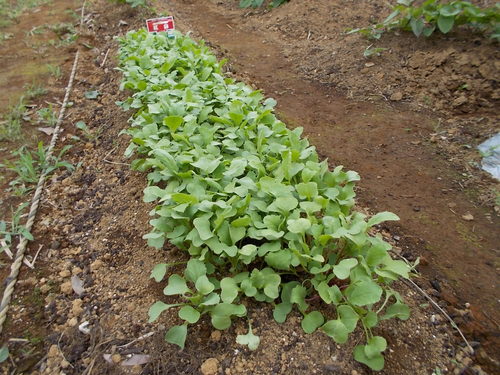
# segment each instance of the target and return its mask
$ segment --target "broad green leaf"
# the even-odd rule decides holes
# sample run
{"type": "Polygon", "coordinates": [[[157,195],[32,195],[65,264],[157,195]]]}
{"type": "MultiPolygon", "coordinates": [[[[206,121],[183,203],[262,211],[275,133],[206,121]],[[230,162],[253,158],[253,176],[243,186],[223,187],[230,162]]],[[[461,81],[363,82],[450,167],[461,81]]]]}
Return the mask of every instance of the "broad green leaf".
{"type": "Polygon", "coordinates": [[[163,293],[166,295],[182,295],[190,291],[191,290],[187,287],[186,282],[182,277],[176,274],[174,274],[169,277],[168,285],[164,288],[163,293]]]}
{"type": "Polygon", "coordinates": [[[173,132],[174,132],[182,125],[183,121],[184,121],[182,117],[178,116],[168,116],[163,119],[163,124],[167,126],[173,132]]]}
{"type": "Polygon", "coordinates": [[[364,348],[366,357],[371,359],[377,356],[387,348],[387,344],[386,339],[380,336],[372,336],[368,341],[364,348]]]}
{"type": "Polygon", "coordinates": [[[440,15],[438,18],[437,23],[438,27],[441,32],[445,34],[449,32],[453,27],[455,20],[453,16],[446,16],[440,15]]]}
{"type": "Polygon", "coordinates": [[[333,271],[337,278],[343,280],[348,278],[350,273],[351,269],[355,267],[358,263],[357,259],[353,258],[348,258],[350,259],[345,259],[339,262],[339,264],[338,264],[333,267],[333,271]]]}
{"type": "Polygon", "coordinates": [[[231,223],[232,226],[237,227],[245,227],[249,226],[252,222],[252,221],[251,217],[247,215],[234,220],[231,223]]]}
{"type": "Polygon", "coordinates": [[[289,231],[293,233],[297,233],[300,234],[304,233],[311,227],[311,223],[309,219],[304,218],[300,218],[298,219],[291,219],[287,221],[287,226],[289,231]]]}
{"type": "Polygon", "coordinates": [[[200,313],[195,309],[191,306],[185,306],[180,309],[178,314],[180,318],[192,324],[196,323],[199,319],[200,317],[200,313]]]}
{"type": "Polygon", "coordinates": [[[200,237],[203,241],[205,241],[213,237],[214,235],[211,228],[209,219],[205,216],[202,217],[194,218],[193,223],[200,237]]]}
{"type": "Polygon", "coordinates": [[[303,321],[302,319],[301,325],[305,333],[312,333],[318,328],[323,325],[324,321],[324,317],[323,316],[319,311],[312,311],[312,312],[304,316],[303,321]]]}
{"type": "Polygon", "coordinates": [[[172,307],[179,306],[179,304],[165,304],[165,303],[161,301],[157,301],[150,307],[148,312],[149,318],[149,323],[153,322],[159,317],[162,312],[172,307]]]}
{"type": "Polygon", "coordinates": [[[211,322],[214,328],[218,329],[219,330],[224,330],[230,327],[231,325],[231,320],[230,316],[224,315],[212,315],[211,318],[211,322]]]}
{"type": "Polygon", "coordinates": [[[214,284],[211,283],[208,279],[206,275],[201,275],[196,281],[195,286],[198,291],[204,295],[207,295],[211,293],[215,288],[214,284]]]}
{"type": "Polygon", "coordinates": [[[273,311],[273,316],[276,321],[276,322],[281,323],[285,322],[287,315],[291,312],[292,308],[292,303],[283,302],[281,303],[276,305],[273,311]]]}
{"type": "Polygon", "coordinates": [[[156,282],[161,282],[163,279],[166,273],[167,269],[167,265],[166,263],[162,263],[160,264],[156,264],[151,273],[150,278],[154,278],[156,282]]]}
{"type": "Polygon", "coordinates": [[[316,183],[314,182],[308,182],[306,183],[300,183],[295,186],[296,189],[300,197],[303,198],[312,199],[318,195],[318,188],[316,183]]]}
{"type": "Polygon", "coordinates": [[[247,345],[249,349],[253,351],[257,349],[260,343],[260,338],[257,336],[253,334],[251,327],[249,327],[249,332],[245,335],[238,335],[236,339],[236,342],[241,345],[247,345]]]}
{"type": "Polygon", "coordinates": [[[301,285],[297,285],[299,286],[294,287],[291,292],[290,302],[298,305],[300,311],[306,311],[308,307],[308,305],[305,300],[305,298],[307,293],[307,289],[301,285]]]}
{"type": "Polygon", "coordinates": [[[276,252],[269,253],[265,256],[265,260],[268,265],[276,269],[281,270],[286,270],[290,269],[290,265],[292,258],[292,253],[288,250],[280,250],[276,252]]]}
{"type": "Polygon", "coordinates": [[[193,166],[208,174],[212,173],[220,164],[221,162],[221,158],[213,159],[207,157],[203,157],[197,161],[190,164],[193,166]]]}
{"type": "Polygon", "coordinates": [[[0,350],[0,363],[6,361],[9,356],[9,350],[7,345],[5,343],[0,350]]]}
{"type": "Polygon", "coordinates": [[[406,320],[410,317],[410,312],[409,307],[405,304],[397,302],[391,305],[386,309],[385,313],[382,317],[381,319],[384,320],[392,318],[397,317],[402,320],[406,320]]]}
{"type": "Polygon", "coordinates": [[[324,324],[321,328],[322,331],[329,336],[336,342],[339,344],[342,344],[346,342],[348,338],[349,330],[345,326],[340,320],[330,320],[324,324]]]}
{"type": "Polygon", "coordinates": [[[377,355],[372,358],[368,358],[365,353],[365,346],[359,345],[355,347],[354,352],[354,359],[357,361],[366,365],[375,371],[379,371],[383,369],[384,365],[384,358],[381,354],[377,355]]]}
{"type": "Polygon", "coordinates": [[[350,302],[355,305],[359,306],[363,306],[373,304],[379,301],[383,291],[379,285],[372,281],[363,280],[351,285],[346,289],[346,295],[350,302]]]}
{"type": "Polygon", "coordinates": [[[452,17],[459,14],[461,10],[459,8],[452,5],[445,5],[441,7],[439,11],[440,15],[447,17],[452,17]]]}
{"type": "Polygon", "coordinates": [[[187,326],[185,325],[180,325],[178,326],[174,326],[170,328],[167,332],[165,336],[165,340],[170,343],[177,345],[182,349],[184,349],[186,337],[187,335],[187,326]]]}
{"type": "Polygon", "coordinates": [[[207,271],[207,269],[204,263],[198,259],[190,259],[187,264],[187,266],[184,272],[184,274],[188,280],[194,283],[197,281],[200,276],[205,275],[206,275],[207,271]]]}
{"type": "Polygon", "coordinates": [[[200,305],[203,306],[212,306],[217,304],[220,302],[220,298],[218,294],[216,293],[212,293],[207,296],[205,296],[200,305]]]}
{"type": "Polygon", "coordinates": [[[337,307],[338,314],[340,319],[346,328],[349,332],[353,332],[355,330],[357,323],[359,319],[359,315],[355,312],[353,308],[347,305],[342,305],[337,307]]]}
{"type": "Polygon", "coordinates": [[[369,328],[372,328],[376,326],[378,322],[378,317],[376,313],[372,311],[369,311],[365,317],[363,319],[364,324],[369,328]]]}
{"type": "Polygon", "coordinates": [[[231,303],[235,300],[238,295],[239,291],[239,289],[234,279],[229,277],[225,277],[227,278],[222,279],[220,283],[221,290],[221,298],[224,303],[231,303]]]}
{"type": "Polygon", "coordinates": [[[412,18],[410,22],[410,25],[414,34],[418,37],[421,35],[424,28],[424,20],[421,18],[415,19],[417,18],[412,18]]]}
{"type": "Polygon", "coordinates": [[[194,204],[198,203],[198,199],[194,196],[189,194],[181,193],[176,193],[172,194],[172,200],[173,200],[177,203],[181,203],[179,204],[185,203],[194,204]]]}
{"type": "Polygon", "coordinates": [[[385,221],[397,221],[401,219],[396,215],[390,212],[380,212],[382,213],[378,213],[369,219],[367,223],[369,227],[379,224],[385,221]]]}

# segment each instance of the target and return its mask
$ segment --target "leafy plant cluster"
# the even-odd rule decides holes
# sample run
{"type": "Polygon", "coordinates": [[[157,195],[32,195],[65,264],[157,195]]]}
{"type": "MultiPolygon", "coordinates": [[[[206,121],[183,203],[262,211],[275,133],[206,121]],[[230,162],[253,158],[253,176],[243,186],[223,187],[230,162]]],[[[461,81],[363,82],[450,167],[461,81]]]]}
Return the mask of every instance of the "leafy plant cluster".
{"type": "MultiPolygon", "coordinates": [[[[265,0],[240,0],[239,5],[240,8],[250,8],[248,7],[256,8],[260,7],[264,4],[265,0]]],[[[269,4],[269,8],[274,8],[279,6],[289,1],[290,0],[272,0],[269,4]]]]}
{"type": "Polygon", "coordinates": [[[348,31],[348,33],[359,33],[378,40],[385,31],[401,30],[412,31],[417,38],[421,35],[428,37],[432,35],[436,29],[445,34],[451,31],[455,26],[466,25],[484,32],[491,33],[491,38],[500,39],[500,3],[496,3],[493,7],[483,9],[474,5],[467,1],[454,1],[443,3],[439,0],[427,0],[423,2],[421,6],[412,6],[415,0],[398,0],[397,5],[393,7],[393,12],[382,22],[366,28],[358,28],[348,31]]]}
{"type": "MultiPolygon", "coordinates": [[[[126,133],[132,137],[126,155],[139,154],[140,158],[133,161],[133,168],[146,172],[149,185],[144,191],[144,201],[157,203],[151,213],[153,230],[144,236],[150,245],[160,249],[167,240],[190,255],[183,271],[170,275],[163,293],[167,296],[178,296],[175,303],[155,302],[149,310],[149,320],[153,323],[166,309],[177,308],[183,324],[171,327],[166,334],[166,341],[184,347],[189,324],[194,324],[207,314],[216,329],[224,330],[230,327],[233,318],[247,316],[247,309],[243,301],[248,298],[273,304],[275,321],[283,323],[294,307],[303,315],[302,328],[308,333],[320,330],[341,345],[358,326],[362,326],[367,338],[366,345],[358,345],[354,352],[355,359],[377,370],[383,368],[386,340],[372,332],[379,321],[395,317],[407,319],[410,312],[401,297],[389,284],[401,277],[408,278],[410,268],[405,262],[391,259],[387,251],[392,247],[378,235],[369,235],[369,229],[385,220],[398,220],[397,216],[386,211],[367,219],[365,215],[354,211],[354,182],[360,179],[356,172],[343,170],[341,165],[330,171],[326,160],[320,161],[314,147],[301,136],[302,128],[290,130],[272,113],[276,102],[246,85],[223,76],[221,64],[205,46],[177,33],[174,40],[163,34],[153,35],[141,30],[129,33],[121,40],[120,59],[124,78],[120,88],[132,90],[135,94],[119,104],[125,110],[137,110],[126,133]]],[[[179,266],[179,262],[157,264],[150,275],[158,282],[163,282],[170,266],[179,266]]],[[[237,336],[237,342],[256,350],[260,340],[249,328],[249,334],[237,336]]]]}

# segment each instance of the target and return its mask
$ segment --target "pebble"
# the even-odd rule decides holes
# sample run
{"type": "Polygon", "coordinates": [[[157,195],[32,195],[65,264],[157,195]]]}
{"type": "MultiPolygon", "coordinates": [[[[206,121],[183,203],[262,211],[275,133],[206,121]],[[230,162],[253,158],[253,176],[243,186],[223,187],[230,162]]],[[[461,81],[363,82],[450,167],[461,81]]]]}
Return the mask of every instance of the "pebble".
{"type": "Polygon", "coordinates": [[[472,221],[474,220],[474,216],[472,214],[468,213],[464,215],[463,214],[462,219],[464,219],[466,221],[472,221]]]}
{"type": "Polygon", "coordinates": [[[200,370],[203,375],[216,375],[218,372],[219,361],[215,358],[209,358],[202,364],[200,370]]]}
{"type": "Polygon", "coordinates": [[[99,259],[96,259],[90,266],[92,272],[93,272],[97,270],[103,266],[103,261],[99,259]]]}
{"type": "Polygon", "coordinates": [[[111,358],[113,362],[113,363],[117,364],[121,362],[121,355],[117,353],[115,354],[113,354],[111,358]]]}
{"type": "Polygon", "coordinates": [[[73,289],[70,281],[68,281],[61,284],[60,287],[61,292],[68,295],[73,293],[73,289]]]}
{"type": "Polygon", "coordinates": [[[216,342],[220,341],[221,337],[221,331],[216,330],[211,333],[211,339],[216,342]]]}
{"type": "Polygon", "coordinates": [[[59,275],[60,276],[64,278],[71,276],[71,272],[68,270],[64,270],[60,272],[59,275]]]}
{"type": "Polygon", "coordinates": [[[403,96],[404,95],[400,92],[396,92],[390,96],[390,100],[394,101],[398,101],[402,100],[403,96]]]}
{"type": "Polygon", "coordinates": [[[73,316],[78,316],[83,312],[83,308],[82,307],[83,301],[80,299],[74,299],[72,303],[72,312],[73,316]]]}

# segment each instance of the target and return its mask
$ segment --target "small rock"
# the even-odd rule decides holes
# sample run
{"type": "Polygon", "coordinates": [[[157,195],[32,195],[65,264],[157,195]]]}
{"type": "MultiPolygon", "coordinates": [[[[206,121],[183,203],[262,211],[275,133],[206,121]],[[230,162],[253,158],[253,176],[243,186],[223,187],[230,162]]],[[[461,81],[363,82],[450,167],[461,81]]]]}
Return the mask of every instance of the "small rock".
{"type": "Polygon", "coordinates": [[[403,96],[404,95],[400,92],[396,92],[390,96],[390,100],[394,101],[398,101],[402,100],[403,96]]]}
{"type": "Polygon", "coordinates": [[[73,293],[73,289],[70,281],[66,281],[68,282],[65,282],[60,285],[60,289],[62,293],[69,295],[73,293]]]}
{"type": "Polygon", "coordinates": [[[103,266],[103,261],[99,259],[96,259],[90,266],[92,272],[93,272],[97,270],[103,266]]]}
{"type": "Polygon", "coordinates": [[[111,356],[111,358],[113,362],[113,363],[117,364],[121,362],[121,355],[117,353],[111,356]]]}
{"type": "Polygon", "coordinates": [[[466,103],[467,101],[467,97],[464,95],[462,95],[454,100],[453,99],[452,106],[454,107],[458,107],[466,103]]]}
{"type": "Polygon", "coordinates": [[[55,250],[59,249],[60,245],[60,242],[56,240],[55,240],[51,242],[50,247],[51,249],[55,250]]]}
{"type": "Polygon", "coordinates": [[[64,270],[60,272],[59,275],[60,276],[64,278],[71,276],[71,272],[68,270],[64,270]]]}
{"type": "Polygon", "coordinates": [[[70,366],[70,364],[67,360],[63,359],[60,364],[60,367],[64,369],[70,366]]]}
{"type": "Polygon", "coordinates": [[[84,321],[86,322],[81,323],[78,328],[80,332],[84,333],[85,334],[90,334],[89,322],[88,321],[84,321]]]}
{"type": "Polygon", "coordinates": [[[202,364],[200,369],[202,374],[205,375],[216,375],[218,372],[219,361],[215,358],[209,358],[202,364]]]}
{"type": "Polygon", "coordinates": [[[41,293],[46,294],[50,291],[51,287],[49,285],[45,284],[46,285],[42,285],[40,288],[41,293]]]}
{"type": "Polygon", "coordinates": [[[375,66],[375,63],[371,62],[367,62],[366,64],[365,62],[365,67],[367,67],[367,68],[375,66]]]}
{"type": "Polygon", "coordinates": [[[462,219],[464,219],[466,221],[472,221],[474,220],[474,216],[472,214],[468,213],[464,215],[463,214],[462,219]]]}
{"type": "Polygon", "coordinates": [[[71,318],[68,322],[68,326],[73,327],[75,327],[78,323],[78,321],[76,317],[71,318]]]}
{"type": "Polygon", "coordinates": [[[356,370],[352,370],[351,373],[351,375],[359,375],[359,374],[356,370]]]}
{"type": "Polygon", "coordinates": [[[211,339],[216,342],[220,341],[221,337],[221,331],[216,330],[211,333],[211,339]]]}
{"type": "Polygon", "coordinates": [[[452,202],[450,203],[448,203],[448,207],[451,208],[453,208],[457,206],[457,204],[452,202]]]}
{"type": "Polygon", "coordinates": [[[51,346],[48,352],[48,358],[55,358],[59,356],[59,350],[57,345],[51,345],[51,346]]]}
{"type": "Polygon", "coordinates": [[[83,308],[82,307],[83,301],[80,299],[75,299],[72,303],[72,312],[73,316],[78,316],[83,312],[83,308]]]}

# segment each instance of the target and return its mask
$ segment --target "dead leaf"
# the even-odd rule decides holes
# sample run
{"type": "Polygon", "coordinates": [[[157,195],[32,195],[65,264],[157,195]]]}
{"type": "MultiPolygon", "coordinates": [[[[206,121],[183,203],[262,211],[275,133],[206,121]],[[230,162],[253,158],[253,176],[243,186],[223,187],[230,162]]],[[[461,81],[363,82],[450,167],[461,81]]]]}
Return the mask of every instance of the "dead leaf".
{"type": "Polygon", "coordinates": [[[149,355],[137,354],[133,354],[130,358],[122,362],[122,366],[129,366],[142,365],[147,363],[150,362],[150,357],[149,355]]]}
{"type": "Polygon", "coordinates": [[[472,214],[468,213],[467,214],[462,216],[463,219],[467,221],[471,221],[475,219],[474,218],[472,214]]]}
{"type": "Polygon", "coordinates": [[[83,287],[83,282],[78,276],[74,275],[71,278],[71,284],[74,291],[78,296],[80,296],[84,293],[85,289],[83,287]]]}
{"type": "Polygon", "coordinates": [[[50,127],[38,127],[37,129],[42,132],[48,135],[52,135],[54,132],[54,128],[50,127]]]}

